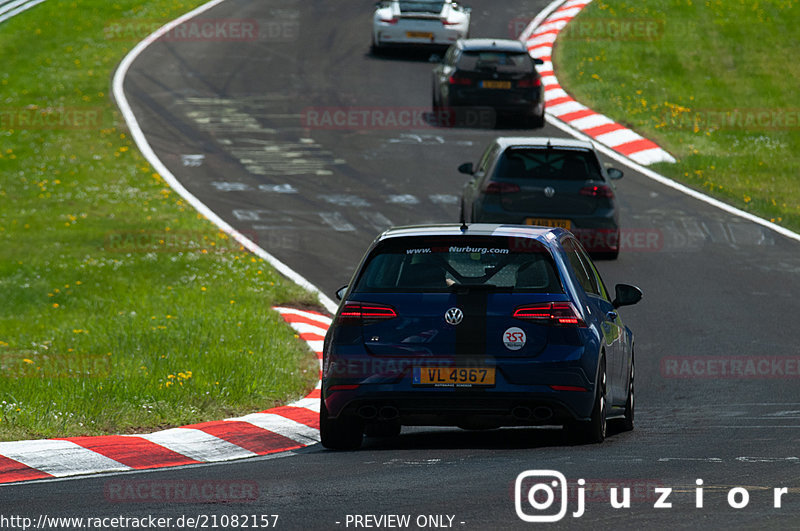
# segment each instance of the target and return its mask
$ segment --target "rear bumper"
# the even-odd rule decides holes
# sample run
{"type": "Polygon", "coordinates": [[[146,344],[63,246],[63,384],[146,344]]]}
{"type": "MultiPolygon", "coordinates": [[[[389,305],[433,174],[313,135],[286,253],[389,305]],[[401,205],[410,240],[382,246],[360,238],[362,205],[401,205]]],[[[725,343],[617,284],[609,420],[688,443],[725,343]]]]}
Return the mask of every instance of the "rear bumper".
{"type": "Polygon", "coordinates": [[[476,93],[467,97],[451,95],[447,103],[452,107],[471,108],[490,108],[499,114],[511,114],[531,116],[540,116],[544,114],[545,110],[545,102],[536,94],[521,95],[519,94],[486,94],[476,93]]]}
{"type": "MultiPolygon", "coordinates": [[[[497,360],[496,365],[489,360],[484,363],[452,363],[447,366],[494,366],[496,371],[496,385],[489,387],[439,387],[414,385],[412,375],[416,363],[401,364],[396,361],[388,371],[387,361],[370,356],[338,361],[327,365],[323,378],[322,395],[331,418],[342,416],[358,417],[366,421],[396,420],[405,425],[462,425],[478,420],[499,426],[563,424],[571,420],[588,420],[594,403],[594,382],[596,370],[596,356],[582,356],[583,349],[579,347],[569,361],[557,362],[537,362],[529,359],[497,360]],[[571,386],[586,390],[555,390],[550,386],[571,386]],[[369,374],[375,363],[380,363],[382,370],[377,374],[369,374]]],[[[443,365],[435,363],[423,366],[443,365]]]]}
{"type": "Polygon", "coordinates": [[[439,28],[432,30],[421,28],[409,28],[386,26],[375,27],[373,35],[376,46],[383,47],[422,47],[427,46],[446,47],[456,42],[458,39],[466,37],[467,29],[449,29],[439,28]],[[429,33],[431,37],[408,37],[407,32],[429,33]]]}
{"type": "Polygon", "coordinates": [[[547,213],[508,211],[496,204],[484,203],[473,222],[487,222],[509,224],[526,224],[527,218],[562,219],[568,219],[571,224],[570,230],[589,252],[602,252],[618,250],[620,245],[620,229],[616,210],[605,210],[602,214],[578,215],[563,213],[547,213]]]}

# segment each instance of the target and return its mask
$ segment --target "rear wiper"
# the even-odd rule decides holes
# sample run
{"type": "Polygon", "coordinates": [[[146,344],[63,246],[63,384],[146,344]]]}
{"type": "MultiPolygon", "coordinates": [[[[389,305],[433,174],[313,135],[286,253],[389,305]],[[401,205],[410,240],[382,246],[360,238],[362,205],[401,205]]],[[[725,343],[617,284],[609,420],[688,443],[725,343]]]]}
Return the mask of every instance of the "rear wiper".
{"type": "Polygon", "coordinates": [[[451,291],[457,294],[467,294],[473,291],[483,291],[506,292],[511,292],[515,289],[511,286],[499,286],[492,284],[480,283],[482,284],[470,284],[456,283],[449,287],[451,291]]]}

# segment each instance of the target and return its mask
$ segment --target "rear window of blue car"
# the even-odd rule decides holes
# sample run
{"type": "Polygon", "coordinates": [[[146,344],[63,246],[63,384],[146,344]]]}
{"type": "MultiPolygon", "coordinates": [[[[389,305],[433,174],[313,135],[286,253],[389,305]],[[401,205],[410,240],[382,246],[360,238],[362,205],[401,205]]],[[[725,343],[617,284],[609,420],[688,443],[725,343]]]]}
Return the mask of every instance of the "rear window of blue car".
{"type": "Polygon", "coordinates": [[[563,293],[561,282],[549,250],[542,244],[529,238],[503,237],[492,236],[463,238],[417,237],[388,239],[381,243],[372,251],[356,283],[355,292],[444,292],[465,287],[479,287],[490,290],[547,293],[563,293]]]}
{"type": "Polygon", "coordinates": [[[494,174],[495,179],[510,180],[520,179],[549,180],[602,180],[599,162],[593,152],[581,149],[552,149],[543,148],[509,148],[501,156],[494,174]]]}

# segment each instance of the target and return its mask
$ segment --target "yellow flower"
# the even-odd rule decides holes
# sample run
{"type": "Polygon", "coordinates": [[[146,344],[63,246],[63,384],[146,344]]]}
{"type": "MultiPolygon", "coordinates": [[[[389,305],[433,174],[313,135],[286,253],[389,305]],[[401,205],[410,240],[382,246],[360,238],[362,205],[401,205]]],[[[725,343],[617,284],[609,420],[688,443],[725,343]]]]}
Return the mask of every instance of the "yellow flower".
{"type": "Polygon", "coordinates": [[[58,308],[59,306],[59,304],[57,303],[53,303],[52,307],[54,308],[58,308]]]}
{"type": "Polygon", "coordinates": [[[26,358],[22,360],[24,362],[28,364],[33,364],[34,362],[30,359],[26,358]]]}

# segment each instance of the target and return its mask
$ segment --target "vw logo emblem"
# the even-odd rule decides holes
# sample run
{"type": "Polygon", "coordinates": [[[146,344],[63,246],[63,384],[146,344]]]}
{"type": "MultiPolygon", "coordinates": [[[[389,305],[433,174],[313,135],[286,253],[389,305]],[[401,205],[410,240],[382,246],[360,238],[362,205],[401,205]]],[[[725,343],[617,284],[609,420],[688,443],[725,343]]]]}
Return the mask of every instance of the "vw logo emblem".
{"type": "Polygon", "coordinates": [[[544,189],[544,195],[549,198],[551,198],[555,195],[555,191],[556,192],[554,188],[550,186],[549,186],[544,189]]]}
{"type": "Polygon", "coordinates": [[[459,308],[453,307],[448,310],[445,314],[445,320],[448,324],[453,325],[457,325],[461,323],[463,319],[463,312],[459,308]]]}

